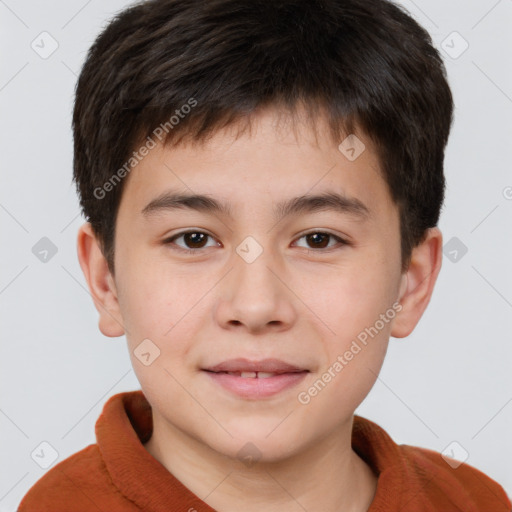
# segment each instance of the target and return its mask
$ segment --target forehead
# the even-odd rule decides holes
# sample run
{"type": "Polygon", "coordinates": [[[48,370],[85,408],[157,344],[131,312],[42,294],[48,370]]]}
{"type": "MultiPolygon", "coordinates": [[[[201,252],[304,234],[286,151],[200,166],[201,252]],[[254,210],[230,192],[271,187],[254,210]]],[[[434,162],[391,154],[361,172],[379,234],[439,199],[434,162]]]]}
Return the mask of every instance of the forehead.
{"type": "MultiPolygon", "coordinates": [[[[378,157],[370,140],[361,132],[334,142],[324,119],[318,118],[314,127],[307,121],[294,121],[274,110],[266,110],[253,118],[249,129],[241,133],[236,125],[218,131],[205,141],[188,141],[175,146],[158,144],[134,167],[126,178],[120,208],[134,210],[146,217],[166,204],[171,205],[178,197],[195,196],[195,205],[201,208],[207,203],[206,196],[212,197],[212,203],[203,208],[234,216],[241,210],[252,210],[254,214],[264,210],[274,217],[283,216],[293,210],[291,199],[306,195],[331,195],[331,203],[345,199],[347,209],[369,216],[385,213],[386,209],[393,208],[379,165],[378,157]]],[[[301,211],[300,205],[295,204],[295,212],[301,211]]]]}

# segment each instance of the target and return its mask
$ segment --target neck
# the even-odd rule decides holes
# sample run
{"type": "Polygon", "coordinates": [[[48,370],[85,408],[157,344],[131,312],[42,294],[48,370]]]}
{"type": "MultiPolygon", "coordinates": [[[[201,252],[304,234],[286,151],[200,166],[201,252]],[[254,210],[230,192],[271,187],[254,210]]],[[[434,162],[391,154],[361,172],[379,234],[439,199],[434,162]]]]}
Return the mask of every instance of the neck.
{"type": "Polygon", "coordinates": [[[247,467],[240,461],[221,454],[154,415],[152,438],[144,445],[148,452],[193,493],[218,512],[228,512],[239,510],[246,512],[302,511],[315,512],[366,512],[374,497],[378,478],[371,469],[351,448],[352,418],[330,435],[299,453],[277,461],[259,461],[247,467]]]}

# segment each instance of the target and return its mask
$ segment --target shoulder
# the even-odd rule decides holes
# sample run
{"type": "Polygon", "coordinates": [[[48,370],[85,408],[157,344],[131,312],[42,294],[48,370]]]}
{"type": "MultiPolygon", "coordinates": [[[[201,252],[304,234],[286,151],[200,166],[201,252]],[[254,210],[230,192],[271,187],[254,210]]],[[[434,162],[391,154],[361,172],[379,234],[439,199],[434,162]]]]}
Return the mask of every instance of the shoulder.
{"type": "Polygon", "coordinates": [[[412,512],[456,512],[512,512],[512,503],[501,485],[471,465],[448,458],[440,453],[427,448],[396,443],[380,425],[360,416],[356,415],[354,419],[352,445],[355,450],[378,475],[377,487],[372,511],[395,510],[406,510],[412,512]]]}
{"type": "Polygon", "coordinates": [[[501,485],[473,466],[448,458],[437,452],[426,448],[407,445],[398,445],[407,467],[417,477],[429,498],[434,503],[439,506],[445,506],[449,503],[455,510],[478,511],[512,512],[512,502],[501,485]]]}
{"type": "Polygon", "coordinates": [[[121,504],[126,511],[137,510],[139,508],[131,508],[113,484],[103,462],[99,448],[96,444],[92,444],[65,459],[49,470],[28,490],[19,505],[18,512],[62,512],[72,510],[78,512],[94,510],[118,510],[121,504]]]}

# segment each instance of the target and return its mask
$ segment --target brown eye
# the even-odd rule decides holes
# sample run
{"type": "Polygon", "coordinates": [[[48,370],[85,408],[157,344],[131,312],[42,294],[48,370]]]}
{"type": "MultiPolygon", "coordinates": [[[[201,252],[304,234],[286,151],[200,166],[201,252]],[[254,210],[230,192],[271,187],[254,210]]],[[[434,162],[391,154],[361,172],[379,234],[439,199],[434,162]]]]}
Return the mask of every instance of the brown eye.
{"type": "MultiPolygon", "coordinates": [[[[214,240],[212,236],[207,233],[199,231],[187,231],[176,234],[162,242],[166,245],[171,245],[173,249],[190,254],[197,253],[201,250],[212,246],[205,245],[210,237],[213,241],[213,246],[218,246],[218,243],[214,240]],[[175,242],[182,239],[180,244],[175,242]]],[[[301,236],[298,240],[306,239],[306,244],[305,248],[320,252],[326,252],[330,249],[341,246],[350,245],[347,241],[338,236],[328,232],[314,231],[301,236]],[[327,249],[327,251],[322,250],[327,249]]]]}
{"type": "Polygon", "coordinates": [[[204,245],[204,243],[208,236],[204,233],[196,232],[191,232],[183,234],[183,238],[188,248],[202,248],[204,245]]]}
{"type": "Polygon", "coordinates": [[[328,246],[330,235],[323,233],[315,233],[307,235],[306,234],[306,239],[308,243],[313,245],[314,248],[324,248],[328,246]]]}
{"type": "Polygon", "coordinates": [[[311,249],[329,249],[335,247],[336,243],[329,245],[330,241],[333,240],[339,244],[344,245],[348,245],[348,242],[338,236],[331,233],[325,232],[321,232],[317,231],[317,232],[308,233],[299,238],[298,240],[305,239],[307,244],[306,248],[311,249]]]}
{"type": "Polygon", "coordinates": [[[192,253],[197,252],[201,249],[208,247],[206,244],[208,238],[212,238],[210,234],[199,231],[188,231],[179,233],[163,241],[163,243],[167,245],[174,245],[178,251],[184,251],[188,253],[192,253]],[[183,239],[182,244],[175,243],[178,239],[183,239]]]}

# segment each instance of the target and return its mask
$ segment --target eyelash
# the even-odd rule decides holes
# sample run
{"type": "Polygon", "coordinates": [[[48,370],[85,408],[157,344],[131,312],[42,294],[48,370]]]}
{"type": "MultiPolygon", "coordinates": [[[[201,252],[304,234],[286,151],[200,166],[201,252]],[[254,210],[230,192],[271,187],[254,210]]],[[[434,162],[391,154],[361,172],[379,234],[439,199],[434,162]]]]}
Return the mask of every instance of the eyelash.
{"type": "MultiPolygon", "coordinates": [[[[332,233],[324,231],[311,231],[301,235],[297,240],[299,240],[309,235],[316,234],[326,235],[331,237],[335,239],[342,246],[347,246],[351,245],[348,241],[332,233]]],[[[170,245],[177,239],[187,234],[203,234],[211,238],[215,238],[208,233],[198,230],[190,230],[186,231],[180,232],[165,240],[163,242],[164,245],[170,245]]],[[[200,250],[205,248],[191,249],[186,249],[182,247],[178,246],[174,244],[176,246],[172,249],[187,254],[197,254],[200,250]]],[[[327,249],[308,249],[308,254],[311,252],[317,253],[322,252],[329,252],[337,247],[331,247],[327,249]]]]}

